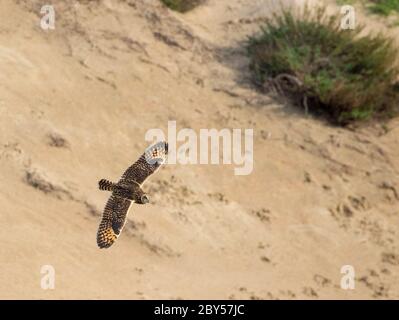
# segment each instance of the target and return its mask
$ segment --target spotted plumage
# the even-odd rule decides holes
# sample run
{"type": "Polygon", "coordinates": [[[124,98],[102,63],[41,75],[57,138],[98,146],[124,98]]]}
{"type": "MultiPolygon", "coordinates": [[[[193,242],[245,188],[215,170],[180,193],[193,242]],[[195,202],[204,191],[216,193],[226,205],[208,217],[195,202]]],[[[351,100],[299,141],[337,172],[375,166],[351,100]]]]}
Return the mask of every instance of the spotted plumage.
{"type": "Polygon", "coordinates": [[[120,234],[126,222],[129,210],[132,203],[145,204],[149,202],[149,198],[141,188],[145,180],[152,174],[166,161],[168,150],[168,146],[166,142],[160,142],[147,148],[138,160],[124,172],[118,183],[114,183],[105,179],[99,180],[99,189],[113,192],[106,204],[101,222],[97,234],[97,243],[100,248],[109,248],[116,240],[120,234]]]}

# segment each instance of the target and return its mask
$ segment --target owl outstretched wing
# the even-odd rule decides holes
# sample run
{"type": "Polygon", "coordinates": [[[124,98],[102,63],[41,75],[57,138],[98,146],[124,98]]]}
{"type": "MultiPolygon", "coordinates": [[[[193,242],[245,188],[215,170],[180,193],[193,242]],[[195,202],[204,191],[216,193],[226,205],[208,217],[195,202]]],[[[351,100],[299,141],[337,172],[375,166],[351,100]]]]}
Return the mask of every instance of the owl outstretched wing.
{"type": "Polygon", "coordinates": [[[99,187],[102,190],[112,191],[112,194],[106,204],[101,222],[97,234],[97,243],[100,248],[109,248],[116,240],[119,236],[126,222],[129,209],[131,205],[132,201],[122,196],[113,189],[115,188],[119,188],[137,183],[140,185],[163,164],[166,160],[168,152],[168,144],[165,142],[159,142],[146,149],[139,159],[134,164],[128,168],[122,176],[117,185],[104,179],[100,180],[99,187]]]}
{"type": "Polygon", "coordinates": [[[129,200],[116,195],[112,194],[108,200],[104,210],[103,216],[97,234],[97,243],[100,248],[109,248],[116,240],[119,236],[125,224],[127,219],[127,215],[132,202],[129,200]]]}
{"type": "Polygon", "coordinates": [[[167,157],[168,151],[168,144],[165,142],[159,142],[149,147],[148,147],[138,160],[125,171],[120,180],[132,180],[136,182],[141,185],[149,176],[158,170],[161,165],[165,163],[167,157]]]}

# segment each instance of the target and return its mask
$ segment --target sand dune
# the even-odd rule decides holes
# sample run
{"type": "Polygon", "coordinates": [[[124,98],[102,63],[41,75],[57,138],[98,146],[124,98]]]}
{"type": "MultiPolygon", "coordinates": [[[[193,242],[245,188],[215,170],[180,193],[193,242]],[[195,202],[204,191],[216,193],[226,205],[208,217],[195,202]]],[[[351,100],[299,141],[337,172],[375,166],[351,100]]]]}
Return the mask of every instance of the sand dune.
{"type": "Polygon", "coordinates": [[[293,107],[281,104],[255,90],[251,82],[243,41],[258,28],[260,19],[273,11],[275,1],[213,0],[184,15],[169,11],[156,0],[94,1],[52,1],[56,11],[56,30],[43,31],[40,27],[40,1],[22,0],[2,0],[0,6],[0,222],[3,227],[0,237],[0,298],[43,299],[202,299],[350,299],[399,298],[399,173],[399,120],[391,120],[386,128],[377,125],[351,130],[334,127],[293,107]],[[108,194],[97,190],[97,181],[102,178],[114,180],[139,156],[147,145],[143,135],[150,128],[167,129],[168,120],[176,120],[178,128],[254,128],[254,172],[246,176],[234,176],[234,165],[167,165],[144,186],[154,200],[148,206],[133,206],[125,231],[110,250],[98,250],[96,243],[96,232],[108,194]],[[43,290],[40,285],[42,265],[53,265],[56,273],[55,290],[43,290]],[[342,265],[352,265],[357,273],[355,290],[341,290],[342,265]]]}

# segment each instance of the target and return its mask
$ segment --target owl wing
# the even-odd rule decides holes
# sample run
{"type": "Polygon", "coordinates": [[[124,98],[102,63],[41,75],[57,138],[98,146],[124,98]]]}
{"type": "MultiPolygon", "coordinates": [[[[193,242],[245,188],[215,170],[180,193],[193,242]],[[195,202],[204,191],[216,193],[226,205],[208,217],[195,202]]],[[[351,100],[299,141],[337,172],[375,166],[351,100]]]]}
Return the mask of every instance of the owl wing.
{"type": "Polygon", "coordinates": [[[102,220],[99,226],[97,234],[97,243],[100,248],[109,248],[116,240],[119,236],[126,222],[127,216],[131,203],[131,201],[113,194],[112,194],[106,204],[103,214],[102,220]]]}
{"type": "Polygon", "coordinates": [[[163,164],[166,160],[168,152],[168,144],[165,142],[159,142],[147,148],[137,161],[125,171],[120,180],[132,180],[140,184],[140,185],[163,164]]]}

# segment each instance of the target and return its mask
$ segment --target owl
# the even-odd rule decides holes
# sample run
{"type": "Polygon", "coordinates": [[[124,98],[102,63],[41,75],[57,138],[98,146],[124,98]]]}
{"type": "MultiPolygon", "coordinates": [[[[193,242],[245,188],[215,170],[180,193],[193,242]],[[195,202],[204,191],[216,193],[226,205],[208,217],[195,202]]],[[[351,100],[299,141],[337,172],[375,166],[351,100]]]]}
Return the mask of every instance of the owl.
{"type": "Polygon", "coordinates": [[[114,183],[105,179],[99,180],[99,190],[108,191],[112,193],[106,204],[97,234],[97,243],[99,248],[109,248],[116,240],[119,236],[126,222],[129,210],[132,203],[141,204],[141,205],[149,203],[149,196],[143,191],[142,186],[146,179],[151,175],[158,170],[161,165],[165,163],[168,152],[168,144],[165,142],[159,142],[147,148],[137,161],[126,170],[118,182],[114,183]]]}

